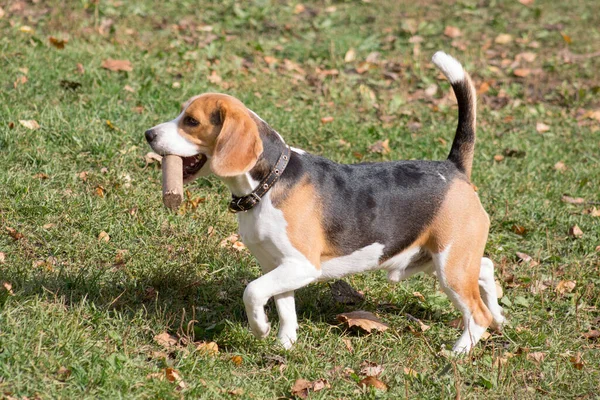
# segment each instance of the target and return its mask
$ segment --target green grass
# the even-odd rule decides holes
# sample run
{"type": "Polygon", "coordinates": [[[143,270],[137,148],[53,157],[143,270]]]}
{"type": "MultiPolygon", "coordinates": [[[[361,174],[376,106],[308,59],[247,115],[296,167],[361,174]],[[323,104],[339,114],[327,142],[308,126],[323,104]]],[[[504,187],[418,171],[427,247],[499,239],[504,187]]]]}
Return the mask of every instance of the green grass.
{"type": "MultiPolygon", "coordinates": [[[[243,389],[242,398],[265,399],[290,396],[295,379],[326,379],[332,387],[312,394],[311,398],[588,398],[597,398],[600,379],[599,344],[580,335],[600,326],[600,218],[583,213],[594,205],[571,205],[560,201],[563,194],[600,202],[600,122],[581,115],[599,109],[600,56],[564,63],[561,49],[584,55],[600,50],[600,18],[595,0],[572,2],[537,0],[531,6],[501,1],[415,2],[379,1],[306,2],[304,12],[287,2],[197,2],[57,1],[37,2],[0,1],[5,14],[0,20],[0,250],[6,257],[0,268],[0,282],[10,282],[14,295],[0,290],[0,398],[228,398],[230,390],[243,389]],[[205,197],[196,209],[173,215],[161,206],[159,169],[155,164],[146,166],[144,130],[175,115],[187,97],[207,91],[223,91],[240,98],[282,134],[290,144],[344,162],[423,158],[440,159],[447,155],[457,117],[455,103],[443,99],[451,91],[428,60],[438,48],[456,55],[472,74],[477,86],[486,81],[491,89],[479,98],[478,133],[473,178],[493,223],[486,252],[495,261],[511,325],[476,348],[471,357],[452,360],[439,352],[457,339],[459,331],[447,324],[459,316],[431,278],[420,276],[392,286],[380,272],[350,277],[346,280],[367,295],[364,304],[345,306],[333,302],[327,284],[316,284],[296,292],[300,326],[298,345],[288,353],[278,346],[273,334],[265,341],[256,341],[248,330],[241,295],[246,284],[260,274],[252,255],[219,244],[236,229],[235,217],[225,210],[229,192],[216,178],[202,179],[189,186],[192,198],[205,197]],[[354,309],[374,310],[392,328],[382,334],[362,335],[344,330],[335,320],[336,314],[354,309]],[[366,360],[381,364],[388,393],[359,388],[361,363],[366,360]],[[133,72],[110,72],[100,67],[105,58],[131,60],[133,72]],[[169,367],[177,369],[187,387],[147,376],[169,367]],[[180,346],[164,350],[152,337],[166,331],[182,339],[180,346]],[[380,52],[378,67],[359,75],[353,71],[371,52],[380,52]],[[192,341],[215,341],[221,350],[216,356],[196,351],[192,341]],[[370,153],[369,145],[388,138],[391,154],[370,153]],[[511,65],[517,54],[527,51],[537,54],[534,62],[511,65]],[[554,289],[559,281],[576,281],[574,291],[561,294],[554,289]],[[432,328],[420,334],[406,314],[416,316],[432,328]],[[446,25],[458,26],[463,35],[453,40],[443,35],[446,25]],[[516,251],[530,254],[539,265],[517,262],[516,251]],[[49,44],[48,36],[69,40],[62,51],[49,44]],[[524,156],[493,160],[507,149],[522,151],[524,156]],[[284,58],[298,64],[306,74],[285,69],[284,58]],[[433,98],[418,95],[432,84],[440,86],[433,98]],[[18,121],[36,119],[41,129],[29,130],[18,121]],[[581,239],[568,236],[573,224],[584,230],[581,239]],[[526,78],[514,77],[514,68],[530,68],[526,78]],[[570,358],[580,353],[584,368],[576,369],[570,358]],[[506,32],[513,41],[497,45],[495,38],[506,32]],[[343,57],[353,47],[357,59],[346,64],[343,57]],[[538,121],[550,126],[548,133],[535,132],[538,121]],[[549,288],[533,293],[537,281],[545,281],[549,288]],[[16,241],[6,228],[13,228],[24,236],[16,241]],[[317,71],[337,69],[338,75],[324,76],[317,71]],[[103,230],[111,236],[107,243],[97,239],[103,230]],[[223,79],[219,84],[207,79],[214,72],[223,79]],[[545,353],[540,363],[526,354],[545,353]],[[515,234],[513,226],[525,227],[525,234],[515,234]],[[415,378],[404,373],[405,367],[418,372],[415,378]],[[567,166],[563,172],[554,167],[559,160],[567,166]],[[275,57],[279,62],[269,65],[263,57],[275,57]],[[333,123],[320,123],[324,116],[333,116],[333,123]],[[348,338],[354,351],[347,350],[343,340],[348,338]],[[196,27],[210,25],[212,33],[196,27]]],[[[276,328],[277,316],[271,301],[267,311],[276,328]]]]}

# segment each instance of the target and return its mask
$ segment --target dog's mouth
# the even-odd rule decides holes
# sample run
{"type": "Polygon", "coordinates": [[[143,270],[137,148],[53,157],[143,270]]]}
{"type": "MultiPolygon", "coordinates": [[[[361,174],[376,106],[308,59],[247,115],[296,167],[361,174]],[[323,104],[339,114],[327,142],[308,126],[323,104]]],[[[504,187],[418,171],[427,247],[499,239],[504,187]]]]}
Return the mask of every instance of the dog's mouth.
{"type": "Polygon", "coordinates": [[[203,167],[207,160],[206,156],[202,154],[196,154],[198,155],[187,157],[182,157],[183,163],[183,178],[184,180],[193,176],[203,167]]]}

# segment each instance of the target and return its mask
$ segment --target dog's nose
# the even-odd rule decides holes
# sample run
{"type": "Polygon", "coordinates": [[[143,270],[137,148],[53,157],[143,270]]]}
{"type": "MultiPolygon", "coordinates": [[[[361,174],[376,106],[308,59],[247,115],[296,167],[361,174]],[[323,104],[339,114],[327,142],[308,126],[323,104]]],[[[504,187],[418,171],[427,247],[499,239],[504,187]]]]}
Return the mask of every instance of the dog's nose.
{"type": "Polygon", "coordinates": [[[156,132],[152,129],[150,129],[145,132],[146,141],[147,139],[148,143],[151,143],[156,137],[156,132]]]}

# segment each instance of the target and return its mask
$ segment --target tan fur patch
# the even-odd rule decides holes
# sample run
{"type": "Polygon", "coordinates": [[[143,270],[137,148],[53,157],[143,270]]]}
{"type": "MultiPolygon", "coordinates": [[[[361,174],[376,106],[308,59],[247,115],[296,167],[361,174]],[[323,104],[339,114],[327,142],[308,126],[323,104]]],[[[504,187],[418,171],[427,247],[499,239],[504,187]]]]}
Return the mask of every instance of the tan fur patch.
{"type": "MultiPolygon", "coordinates": [[[[322,261],[335,257],[337,254],[334,247],[326,240],[326,236],[322,226],[322,206],[318,195],[314,186],[305,177],[296,185],[288,190],[284,198],[277,207],[282,210],[287,224],[287,235],[292,245],[304,255],[315,267],[319,269],[322,261]]],[[[281,196],[281,193],[273,193],[277,196],[281,196]]]]}
{"type": "Polygon", "coordinates": [[[476,323],[483,327],[488,327],[492,320],[491,314],[481,299],[478,282],[479,278],[481,261],[487,239],[489,227],[489,217],[482,207],[478,197],[469,183],[458,179],[453,182],[441,207],[429,230],[426,247],[436,254],[451,246],[444,270],[445,279],[449,287],[460,297],[462,302],[468,307],[476,323]]]}

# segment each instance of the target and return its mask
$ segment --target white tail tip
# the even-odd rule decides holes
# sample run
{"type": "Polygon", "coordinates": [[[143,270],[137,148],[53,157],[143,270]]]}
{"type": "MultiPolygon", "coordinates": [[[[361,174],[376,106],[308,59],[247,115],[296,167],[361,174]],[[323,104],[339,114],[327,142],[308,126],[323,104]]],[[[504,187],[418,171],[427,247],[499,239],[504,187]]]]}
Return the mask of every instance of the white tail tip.
{"type": "Polygon", "coordinates": [[[439,51],[434,54],[432,58],[432,62],[437,66],[448,79],[452,84],[462,81],[465,77],[465,73],[463,68],[461,64],[455,59],[449,55],[441,51],[439,51]]]}

